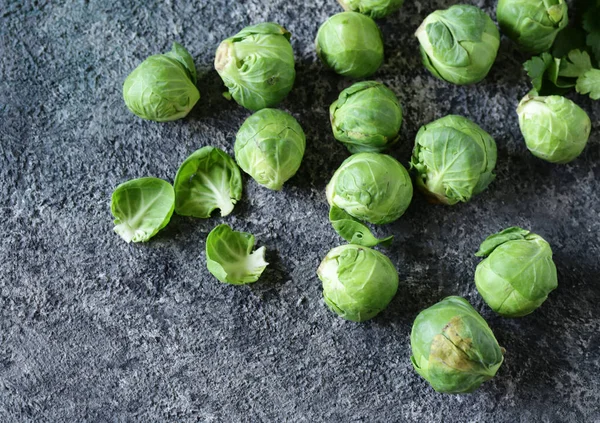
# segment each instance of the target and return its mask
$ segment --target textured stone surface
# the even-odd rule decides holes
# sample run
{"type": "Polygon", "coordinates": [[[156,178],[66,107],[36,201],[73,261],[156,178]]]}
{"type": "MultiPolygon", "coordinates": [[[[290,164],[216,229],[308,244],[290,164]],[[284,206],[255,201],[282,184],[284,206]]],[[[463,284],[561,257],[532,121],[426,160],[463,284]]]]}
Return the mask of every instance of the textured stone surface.
{"type": "MultiPolygon", "coordinates": [[[[505,38],[496,64],[485,82],[469,87],[452,86],[432,78],[421,65],[413,32],[429,11],[449,5],[442,1],[408,1],[399,13],[380,23],[385,38],[386,62],[374,78],[386,83],[398,94],[405,109],[402,138],[391,154],[407,164],[416,131],[421,125],[451,112],[472,118],[497,139],[499,154],[496,182],[470,203],[453,207],[431,206],[418,193],[404,218],[376,230],[379,235],[394,233],[396,241],[385,251],[397,266],[402,282],[392,306],[371,322],[356,324],[339,319],[324,307],[315,268],[329,249],[343,242],[328,225],[324,188],[331,174],[349,153],[330,134],[327,110],[339,91],[352,83],[321,69],[311,44],[320,22],[340,10],[335,1],[242,0],[4,1],[0,1],[0,228],[0,422],[126,421],[279,422],[505,421],[600,422],[600,242],[600,103],[572,96],[592,116],[593,132],[587,149],[573,164],[559,166],[544,163],[528,153],[521,139],[514,108],[529,87],[520,65],[523,59],[505,38]],[[278,21],[292,31],[298,74],[296,87],[281,106],[299,119],[307,134],[307,154],[300,170],[281,192],[270,192],[246,177],[244,197],[230,217],[205,220],[174,217],[168,227],[146,245],[127,245],[113,232],[109,205],[112,188],[127,179],[150,175],[172,180],[183,158],[202,145],[215,145],[232,153],[235,133],[249,112],[221,97],[222,85],[211,64],[218,42],[246,25],[266,20],[278,21]],[[410,367],[409,327],[418,311],[451,294],[466,296],[488,321],[508,353],[497,377],[470,396],[437,395],[410,367]],[[553,245],[560,286],[534,315],[516,320],[499,318],[479,298],[473,282],[477,246],[486,235],[512,224],[532,228],[553,245]],[[161,124],[143,121],[128,112],[120,96],[123,79],[146,56],[168,50],[173,39],[184,43],[196,60],[202,99],[187,119],[161,124]],[[221,221],[256,235],[258,245],[266,245],[270,264],[261,281],[245,288],[219,284],[205,269],[204,242],[207,233],[221,221]]],[[[493,15],[493,1],[474,1],[493,15]]]]}

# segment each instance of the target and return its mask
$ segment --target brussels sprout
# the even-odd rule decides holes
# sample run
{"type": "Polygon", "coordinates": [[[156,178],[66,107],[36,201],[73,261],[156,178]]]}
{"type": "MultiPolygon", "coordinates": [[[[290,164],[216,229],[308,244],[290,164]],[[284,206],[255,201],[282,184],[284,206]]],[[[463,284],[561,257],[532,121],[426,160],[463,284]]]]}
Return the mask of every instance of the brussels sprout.
{"type": "Polygon", "coordinates": [[[347,11],[352,11],[361,13],[375,19],[382,18],[398,10],[403,4],[405,0],[338,0],[341,6],[347,11]]]}
{"type": "Polygon", "coordinates": [[[383,39],[380,31],[376,24],[371,18],[356,12],[343,12],[330,17],[326,22],[322,24],[318,31],[315,43],[318,56],[325,65],[340,75],[356,78],[363,78],[372,74],[379,68],[383,61],[384,55],[383,39]]]}
{"type": "Polygon", "coordinates": [[[519,104],[517,111],[519,118],[519,125],[528,149],[537,157],[552,163],[567,163],[579,156],[585,147],[591,131],[591,122],[587,113],[572,101],[562,96],[538,96],[526,95],[519,104]]]}
{"type": "Polygon", "coordinates": [[[351,244],[336,247],[328,253],[318,268],[317,274],[323,284],[323,294],[325,302],[330,309],[345,319],[358,322],[364,321],[372,318],[385,309],[396,293],[398,286],[398,274],[389,258],[377,251],[369,248],[351,244]]]}
{"type": "Polygon", "coordinates": [[[500,43],[500,37],[499,32],[490,17],[477,7],[469,5],[456,5],[444,10],[439,10],[432,13],[425,19],[415,34],[419,40],[422,59],[425,66],[436,77],[451,83],[462,85],[476,83],[485,78],[494,63],[500,43]]]}
{"type": "Polygon", "coordinates": [[[280,190],[285,182],[295,174],[300,166],[305,150],[305,135],[301,127],[293,117],[282,111],[274,109],[263,109],[246,119],[237,134],[234,148],[236,161],[243,170],[250,175],[261,185],[273,190],[280,190]]]}
{"type": "Polygon", "coordinates": [[[151,56],[142,62],[126,79],[123,86],[123,98],[130,111],[142,118],[159,122],[176,120],[184,117],[189,113],[201,96],[196,86],[196,71],[193,60],[187,50],[175,41],[170,52],[151,56]]]}
{"type": "Polygon", "coordinates": [[[486,322],[463,297],[451,296],[420,312],[413,325],[411,333],[412,363],[418,374],[428,381],[435,390],[442,393],[469,393],[474,391],[484,382],[494,377],[503,361],[504,349],[500,347],[493,333],[486,322]]]}
{"type": "Polygon", "coordinates": [[[346,146],[351,153],[364,152],[381,152],[398,140],[398,135],[402,122],[402,108],[395,94],[383,84],[373,81],[365,81],[356,83],[341,92],[339,98],[330,107],[330,118],[335,138],[346,146]]]}
{"type": "Polygon", "coordinates": [[[336,206],[332,206],[330,209],[329,218],[334,230],[343,238],[347,241],[352,244],[368,247],[372,247],[379,244],[386,246],[390,244],[394,236],[389,236],[385,238],[381,239],[376,238],[366,226],[358,220],[336,206]]]}
{"type": "Polygon", "coordinates": [[[501,30],[517,43],[521,49],[530,53],[537,54],[550,49],[559,31],[568,25],[567,3],[563,0],[499,0],[496,12],[497,19],[501,30]]]}
{"type": "Polygon", "coordinates": [[[114,231],[118,234],[127,242],[146,242],[168,224],[174,210],[175,195],[172,185],[161,179],[150,177],[146,177],[128,181],[118,186],[113,192],[111,202],[111,211],[114,217],[114,231]]]}
{"type": "Polygon", "coordinates": [[[412,200],[413,189],[410,177],[406,169],[395,159],[388,155],[377,153],[358,153],[346,159],[336,171],[326,188],[327,199],[330,205],[338,207],[357,219],[375,224],[383,224],[393,222],[403,215],[412,200]]]}
{"type": "Polygon", "coordinates": [[[477,125],[468,119],[457,115],[449,115],[421,127],[417,134],[410,167],[416,171],[416,178],[417,186],[434,201],[450,205],[469,201],[473,195],[480,193],[492,182],[495,177],[493,171],[496,164],[497,153],[496,144],[493,138],[477,125]]]}
{"type": "Polygon", "coordinates": [[[215,209],[219,208],[223,217],[230,214],[236,202],[242,197],[242,182],[240,170],[231,157],[220,149],[212,147],[203,147],[192,154],[182,163],[175,178],[174,186],[176,198],[175,211],[178,215],[208,218],[215,209]]]}
{"type": "Polygon", "coordinates": [[[254,111],[269,107],[273,107],[285,98],[292,88],[295,80],[295,67],[293,50],[290,41],[291,35],[286,29],[275,23],[263,23],[247,27],[234,36],[223,41],[217,48],[214,66],[228,89],[227,97],[233,97],[237,103],[248,109],[254,111]]]}
{"type": "Polygon", "coordinates": [[[268,264],[265,260],[265,246],[261,247],[253,252],[252,251],[255,241],[254,236],[249,233],[234,231],[226,224],[221,224],[214,228],[209,234],[206,241],[206,249],[207,267],[211,274],[217,278],[220,282],[238,285],[247,284],[257,281],[268,264]]]}
{"type": "Polygon", "coordinates": [[[482,243],[476,256],[487,258],[478,264],[475,275],[475,281],[478,291],[489,306],[500,315],[507,317],[519,317],[531,313],[545,301],[549,293],[557,287],[557,274],[555,265],[552,259],[552,251],[548,243],[540,236],[518,227],[511,227],[489,237],[482,243]]]}

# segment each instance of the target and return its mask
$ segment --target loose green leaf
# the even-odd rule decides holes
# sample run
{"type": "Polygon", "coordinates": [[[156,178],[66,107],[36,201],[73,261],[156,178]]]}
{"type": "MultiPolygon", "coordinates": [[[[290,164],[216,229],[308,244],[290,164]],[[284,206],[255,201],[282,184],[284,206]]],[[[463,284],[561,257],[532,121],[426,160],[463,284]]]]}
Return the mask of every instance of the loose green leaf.
{"type": "Polygon", "coordinates": [[[390,236],[380,239],[376,238],[368,228],[361,222],[338,207],[332,206],[330,210],[329,217],[331,223],[335,231],[343,238],[350,243],[367,247],[372,247],[380,244],[387,247],[391,242],[394,236],[390,236]]]}
{"type": "Polygon", "coordinates": [[[168,224],[173,213],[175,197],[173,187],[167,182],[161,179],[150,177],[145,177],[128,181],[118,186],[112,194],[111,211],[114,217],[114,231],[118,234],[127,242],[143,242],[148,240],[168,224]]]}
{"type": "Polygon", "coordinates": [[[577,78],[579,77],[592,68],[591,60],[589,55],[587,52],[579,50],[573,50],[568,53],[567,57],[560,61],[560,66],[558,75],[564,77],[577,78]]]}
{"type": "Polygon", "coordinates": [[[176,198],[175,209],[176,213],[183,216],[192,216],[200,218],[209,218],[214,210],[218,208],[221,212],[221,216],[225,216],[231,213],[236,202],[240,200],[242,193],[242,180],[239,168],[230,156],[222,150],[212,147],[203,147],[190,155],[181,165],[175,178],[174,186],[176,198]]]}
{"type": "Polygon", "coordinates": [[[600,69],[592,69],[589,70],[578,78],[576,88],[577,92],[581,94],[588,94],[594,100],[600,99],[600,69]]]}
{"type": "Polygon", "coordinates": [[[227,224],[221,224],[212,230],[209,234],[206,241],[206,248],[207,268],[219,281],[236,285],[246,284],[256,282],[268,264],[265,260],[265,248],[264,246],[252,252],[254,246],[255,240],[254,236],[249,233],[233,231],[227,224]]]}
{"type": "Polygon", "coordinates": [[[545,73],[553,62],[553,58],[551,54],[545,52],[538,56],[534,56],[529,60],[525,62],[523,66],[531,80],[534,89],[539,92],[542,90],[543,81],[545,73]]]}

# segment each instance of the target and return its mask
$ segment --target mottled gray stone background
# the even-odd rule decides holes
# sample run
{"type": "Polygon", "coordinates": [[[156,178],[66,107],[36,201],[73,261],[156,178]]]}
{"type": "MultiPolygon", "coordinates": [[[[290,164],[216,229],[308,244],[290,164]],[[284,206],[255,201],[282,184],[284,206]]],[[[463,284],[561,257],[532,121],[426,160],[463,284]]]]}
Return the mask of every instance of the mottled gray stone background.
{"type": "MultiPolygon", "coordinates": [[[[387,310],[370,322],[358,324],[339,319],[324,307],[316,267],[329,249],[343,242],[328,224],[324,189],[329,178],[348,153],[330,134],[328,106],[351,82],[324,70],[314,54],[313,39],[320,23],[340,9],[334,0],[228,0],[30,1],[1,0],[0,5],[0,228],[0,422],[189,422],[539,422],[600,422],[600,103],[572,95],[593,119],[592,137],[582,156],[570,165],[551,165],[535,158],[526,150],[518,129],[515,106],[529,88],[520,64],[524,59],[505,38],[496,63],[485,82],[462,88],[436,80],[421,66],[414,31],[427,14],[454,1],[408,0],[401,11],[380,23],[385,39],[386,63],[373,77],[391,86],[406,109],[401,141],[390,153],[407,164],[416,131],[423,124],[452,112],[472,118],[496,138],[499,151],[496,181],[472,202],[452,207],[432,206],[417,192],[407,214],[395,223],[376,229],[379,235],[395,234],[394,244],[384,252],[392,258],[401,276],[400,291],[387,310]],[[249,112],[222,97],[222,85],[211,64],[217,43],[248,24],[276,20],[292,32],[298,72],[296,87],[280,107],[295,115],[307,133],[307,153],[298,174],[279,192],[271,192],[245,177],[244,197],[230,217],[204,220],[174,216],[168,227],[146,245],[128,245],[112,232],[110,196],[116,185],[131,178],[153,175],[171,181],[184,158],[200,146],[215,145],[232,153],[235,133],[249,112]],[[451,294],[465,295],[484,316],[508,352],[496,378],[468,397],[436,394],[411,368],[408,333],[418,311],[451,294]],[[537,312],[523,319],[501,319],[483,303],[474,286],[475,252],[484,236],[513,224],[539,232],[553,245],[560,286],[537,312]],[[140,120],[127,110],[120,95],[123,80],[146,56],[168,50],[175,39],[187,47],[196,60],[202,98],[186,120],[162,124],[140,120]],[[270,265],[259,282],[243,288],[221,284],[205,269],[204,244],[207,233],[221,221],[256,235],[258,245],[267,246],[270,265]]],[[[494,0],[473,1],[494,16],[494,0]]]]}

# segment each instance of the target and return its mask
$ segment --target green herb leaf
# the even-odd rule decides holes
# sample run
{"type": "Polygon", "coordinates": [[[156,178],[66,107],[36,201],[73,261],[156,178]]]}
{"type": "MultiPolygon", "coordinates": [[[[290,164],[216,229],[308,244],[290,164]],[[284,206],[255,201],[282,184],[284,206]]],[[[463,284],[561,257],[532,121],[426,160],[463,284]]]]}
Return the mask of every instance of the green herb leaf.
{"type": "Polygon", "coordinates": [[[594,100],[600,99],[600,69],[592,69],[581,75],[577,80],[576,89],[578,93],[583,94],[588,94],[594,100]]]}

